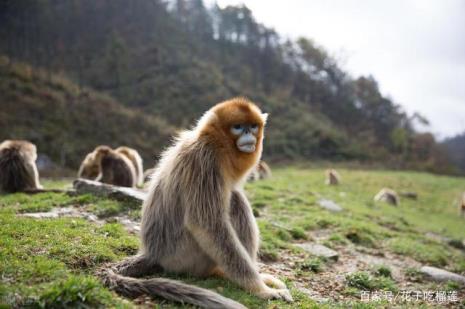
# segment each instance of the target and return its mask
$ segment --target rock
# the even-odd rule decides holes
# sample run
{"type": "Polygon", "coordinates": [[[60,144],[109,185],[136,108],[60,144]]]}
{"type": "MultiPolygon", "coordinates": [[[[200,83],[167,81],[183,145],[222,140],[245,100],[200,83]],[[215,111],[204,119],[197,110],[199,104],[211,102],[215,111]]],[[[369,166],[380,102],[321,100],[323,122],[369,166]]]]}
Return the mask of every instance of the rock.
{"type": "Polygon", "coordinates": [[[148,193],[132,188],[115,186],[94,181],[79,178],[73,182],[73,186],[75,189],[77,194],[84,194],[89,193],[94,194],[100,196],[106,197],[125,202],[134,203],[140,205],[145,199],[148,193]]]}
{"type": "Polygon", "coordinates": [[[75,214],[79,213],[76,211],[71,207],[66,207],[64,208],[53,208],[51,211],[47,212],[27,213],[20,214],[20,216],[34,218],[38,219],[53,218],[57,218],[65,216],[79,216],[75,214]]]}
{"type": "Polygon", "coordinates": [[[324,199],[320,199],[318,202],[319,205],[323,208],[330,211],[335,212],[339,212],[343,210],[343,208],[333,201],[332,200],[324,199]]]}
{"type": "Polygon", "coordinates": [[[125,227],[127,231],[132,233],[137,234],[140,232],[140,223],[132,220],[125,216],[123,217],[119,217],[118,216],[117,221],[125,227]]]}
{"type": "Polygon", "coordinates": [[[435,281],[442,282],[452,281],[464,284],[465,286],[465,277],[445,270],[434,267],[427,266],[423,266],[420,270],[420,272],[427,276],[429,278],[435,281]]]}
{"type": "Polygon", "coordinates": [[[323,245],[312,243],[301,243],[303,244],[298,244],[296,245],[309,253],[316,256],[325,258],[337,261],[339,256],[337,252],[323,245]]]}

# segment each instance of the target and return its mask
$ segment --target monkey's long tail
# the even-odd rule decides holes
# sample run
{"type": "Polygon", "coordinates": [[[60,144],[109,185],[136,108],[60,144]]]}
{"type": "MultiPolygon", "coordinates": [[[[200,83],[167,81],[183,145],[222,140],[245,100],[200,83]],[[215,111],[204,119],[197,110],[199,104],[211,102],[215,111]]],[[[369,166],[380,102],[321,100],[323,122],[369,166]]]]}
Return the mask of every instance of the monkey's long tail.
{"type": "Polygon", "coordinates": [[[102,279],[104,284],[118,293],[127,297],[134,298],[142,295],[157,296],[172,301],[192,304],[200,307],[207,308],[247,309],[245,306],[231,299],[229,299],[209,290],[190,285],[174,280],[162,278],[140,279],[119,275],[109,268],[100,270],[99,275],[102,279]]]}

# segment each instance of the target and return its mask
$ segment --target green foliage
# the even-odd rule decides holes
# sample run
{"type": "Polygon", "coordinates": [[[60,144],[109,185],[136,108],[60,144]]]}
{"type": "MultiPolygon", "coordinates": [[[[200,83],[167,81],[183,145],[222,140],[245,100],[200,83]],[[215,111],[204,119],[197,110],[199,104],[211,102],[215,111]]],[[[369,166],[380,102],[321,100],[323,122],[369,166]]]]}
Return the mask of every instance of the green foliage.
{"type": "MultiPolygon", "coordinates": [[[[329,243],[362,251],[374,250],[398,253],[432,265],[440,262],[443,267],[458,272],[465,271],[463,251],[447,244],[429,240],[424,236],[427,231],[438,233],[452,239],[465,238],[465,230],[454,205],[448,205],[451,196],[462,191],[465,181],[461,178],[433,176],[425,173],[353,170],[339,169],[344,181],[336,188],[324,184],[324,168],[311,169],[290,167],[273,169],[273,178],[247,185],[247,193],[252,201],[257,200],[266,204],[258,221],[261,234],[260,256],[265,262],[287,263],[283,256],[292,254],[301,259],[288,271],[302,282],[326,275],[331,266],[327,260],[308,256],[295,246],[304,235],[323,232],[329,243]],[[372,207],[366,205],[382,184],[402,186],[407,191],[417,191],[420,200],[405,200],[397,209],[387,205],[372,207]],[[319,207],[315,202],[316,195],[333,200],[345,209],[340,213],[331,213],[319,207]],[[344,235],[355,233],[359,239],[370,238],[367,249],[363,240],[354,247],[344,235]]],[[[0,271],[2,278],[0,285],[0,306],[61,308],[66,307],[137,307],[138,303],[123,299],[103,286],[92,273],[104,263],[119,260],[136,253],[139,243],[137,237],[131,236],[119,223],[108,223],[101,226],[76,218],[36,219],[17,216],[26,211],[45,211],[53,207],[70,206],[105,215],[138,212],[138,208],[90,195],[72,196],[56,193],[45,193],[36,195],[14,194],[0,196],[0,271]]],[[[292,280],[287,281],[296,302],[288,304],[282,301],[264,301],[246,292],[230,281],[214,278],[196,278],[174,275],[170,277],[217,291],[242,303],[250,308],[374,308],[392,305],[378,302],[360,303],[360,291],[386,290],[396,292],[403,284],[393,281],[391,268],[379,264],[372,269],[365,269],[346,275],[345,299],[316,304],[310,297],[295,288],[292,280]]],[[[410,283],[427,284],[418,269],[407,269],[403,272],[410,283]]],[[[459,290],[456,283],[437,284],[437,290],[459,290]]],[[[178,304],[154,300],[154,306],[181,308],[178,304]]],[[[66,187],[64,181],[43,181],[46,186],[66,187]]]]}
{"type": "Polygon", "coordinates": [[[107,144],[114,147],[121,145],[128,145],[139,150],[147,162],[153,162],[152,156],[165,146],[175,129],[159,117],[146,115],[142,112],[128,109],[106,95],[87,89],[81,89],[67,79],[21,64],[12,64],[0,63],[0,99],[4,113],[0,113],[0,140],[15,138],[30,140],[38,146],[38,152],[47,155],[58,164],[69,167],[77,168],[87,153],[100,144],[107,144]]]}
{"type": "Polygon", "coordinates": [[[178,1],[170,5],[160,0],[138,2],[128,5],[124,1],[104,0],[97,4],[93,1],[56,3],[52,1],[44,1],[27,6],[23,3],[11,1],[0,4],[3,14],[0,23],[0,53],[5,54],[0,61],[0,100],[8,114],[0,114],[0,138],[22,138],[31,140],[39,146],[39,151],[45,153],[61,166],[75,168],[84,155],[98,144],[129,145],[141,151],[147,163],[167,144],[175,127],[188,127],[213,104],[237,95],[249,96],[271,114],[264,151],[266,156],[278,159],[302,159],[317,158],[375,160],[402,166],[444,172],[451,171],[437,150],[435,141],[424,143],[416,138],[409,116],[391,99],[382,95],[373,76],[352,78],[325,49],[310,39],[284,40],[273,30],[257,22],[250,10],[244,5],[207,9],[202,0],[178,1]],[[23,61],[47,71],[36,70],[24,65],[15,64],[11,61],[23,61]],[[414,144],[421,144],[424,156],[416,158],[414,144]],[[63,72],[72,82],[50,72],[63,72]]]}
{"type": "Polygon", "coordinates": [[[379,265],[375,267],[373,272],[375,276],[381,276],[389,278],[393,278],[392,277],[391,269],[388,266],[384,265],[379,265]]]}
{"type": "Polygon", "coordinates": [[[37,301],[30,304],[32,307],[37,306],[43,308],[78,308],[103,307],[107,304],[111,304],[113,296],[109,291],[105,290],[96,278],[83,276],[71,276],[63,281],[54,282],[44,290],[37,301]]]}
{"type": "Polygon", "coordinates": [[[322,258],[317,257],[315,258],[307,259],[298,265],[299,269],[303,271],[311,271],[317,273],[321,271],[325,262],[322,258]]]}
{"type": "Polygon", "coordinates": [[[346,281],[348,286],[364,291],[386,290],[395,292],[397,289],[395,282],[391,279],[387,277],[383,276],[377,277],[372,277],[369,273],[365,272],[356,272],[346,276],[346,281]]]}

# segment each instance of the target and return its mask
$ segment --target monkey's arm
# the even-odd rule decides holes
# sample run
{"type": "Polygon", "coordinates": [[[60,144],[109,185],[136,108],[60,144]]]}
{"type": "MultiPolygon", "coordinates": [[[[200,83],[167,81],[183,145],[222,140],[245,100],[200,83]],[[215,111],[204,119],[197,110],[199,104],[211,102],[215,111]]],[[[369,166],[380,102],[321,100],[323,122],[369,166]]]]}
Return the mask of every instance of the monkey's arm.
{"type": "Polygon", "coordinates": [[[43,189],[43,187],[40,183],[39,179],[39,175],[35,162],[27,162],[26,167],[31,178],[31,182],[30,185],[31,189],[43,189]]]}
{"type": "Polygon", "coordinates": [[[237,190],[232,192],[230,207],[230,217],[232,225],[239,239],[253,261],[256,261],[258,248],[259,236],[258,228],[249,203],[243,192],[237,190]]]}
{"type": "Polygon", "coordinates": [[[233,228],[226,218],[225,214],[217,213],[215,217],[210,221],[194,214],[188,215],[187,227],[202,249],[217,263],[219,268],[224,271],[226,276],[248,290],[256,293],[266,289],[252,260],[236,235],[233,228]]]}

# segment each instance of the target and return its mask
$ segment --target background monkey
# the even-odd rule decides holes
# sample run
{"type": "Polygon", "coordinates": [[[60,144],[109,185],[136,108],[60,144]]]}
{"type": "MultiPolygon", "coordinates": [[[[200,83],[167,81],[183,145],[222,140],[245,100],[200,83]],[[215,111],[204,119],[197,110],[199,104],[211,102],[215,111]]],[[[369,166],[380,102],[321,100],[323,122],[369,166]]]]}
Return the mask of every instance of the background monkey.
{"type": "Polygon", "coordinates": [[[259,179],[266,179],[271,177],[272,175],[271,169],[267,163],[265,161],[261,160],[258,164],[257,168],[259,176],[259,179]]]}
{"type": "Polygon", "coordinates": [[[36,146],[28,141],[14,140],[6,140],[0,144],[0,192],[13,193],[13,192],[43,189],[39,182],[39,174],[36,165],[37,153],[36,146]]]}
{"type": "Polygon", "coordinates": [[[149,195],[144,204],[141,230],[142,246],[139,254],[108,269],[103,268],[99,273],[105,283],[123,295],[134,297],[144,294],[157,295],[173,301],[179,301],[209,308],[244,308],[240,304],[207,290],[184,284],[180,282],[161,278],[143,279],[129,278],[144,276],[161,269],[172,273],[184,273],[197,276],[222,275],[250,292],[264,299],[277,298],[292,301],[292,297],[281,281],[269,275],[259,273],[256,263],[259,239],[258,228],[250,206],[242,190],[242,185],[250,172],[257,164],[262,152],[263,131],[267,116],[252,103],[244,99],[232,99],[215,106],[205,113],[193,130],[181,133],[174,144],[164,152],[151,181],[149,195]]]}
{"type": "Polygon", "coordinates": [[[125,156],[115,151],[107,146],[99,146],[94,150],[95,161],[100,165],[100,173],[96,179],[97,181],[118,186],[131,187],[136,187],[136,177],[135,168],[130,160],[125,156]]]}
{"type": "Polygon", "coordinates": [[[394,190],[388,188],[384,188],[374,197],[374,201],[380,201],[388,203],[392,205],[396,206],[400,204],[399,196],[398,195],[394,190]]]}
{"type": "Polygon", "coordinates": [[[78,178],[81,178],[95,180],[98,176],[100,173],[100,164],[101,163],[96,160],[95,155],[97,147],[93,152],[87,154],[85,158],[81,164],[78,173],[78,178]]]}
{"type": "Polygon", "coordinates": [[[263,179],[266,179],[271,177],[271,170],[267,163],[265,161],[261,160],[258,164],[250,173],[248,179],[248,181],[255,181],[263,179]]]}
{"type": "Polygon", "coordinates": [[[460,216],[465,218],[465,192],[463,192],[459,202],[459,214],[460,216]]]}
{"type": "Polygon", "coordinates": [[[330,169],[326,171],[326,182],[324,182],[328,185],[339,185],[340,183],[341,178],[339,174],[336,170],[332,169],[330,169]]]}
{"type": "Polygon", "coordinates": [[[138,152],[137,150],[124,146],[120,146],[122,147],[118,147],[115,151],[124,155],[130,160],[135,168],[136,180],[136,184],[141,187],[144,183],[144,177],[143,162],[142,158],[138,152]]]}

